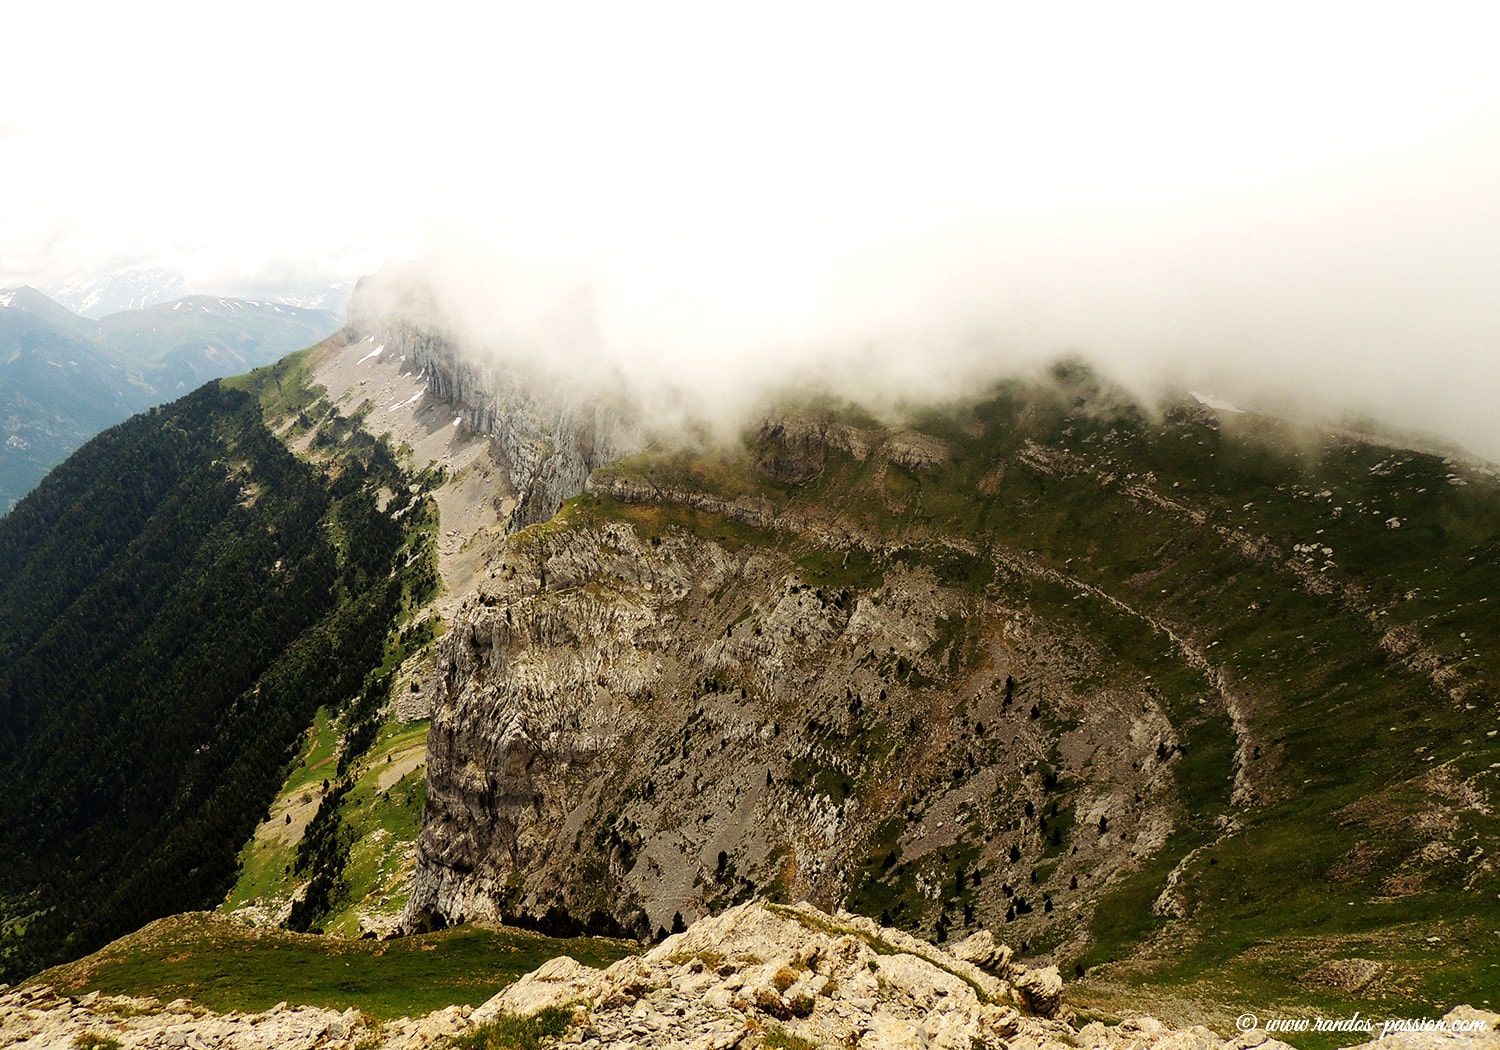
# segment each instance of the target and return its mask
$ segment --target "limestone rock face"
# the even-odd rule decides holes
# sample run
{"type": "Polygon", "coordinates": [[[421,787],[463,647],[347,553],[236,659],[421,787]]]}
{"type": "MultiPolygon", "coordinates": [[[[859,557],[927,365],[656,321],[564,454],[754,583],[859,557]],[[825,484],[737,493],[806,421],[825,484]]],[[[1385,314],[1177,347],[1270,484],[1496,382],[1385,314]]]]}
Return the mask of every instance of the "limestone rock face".
{"type": "Polygon", "coordinates": [[[607,402],[593,391],[519,366],[487,367],[471,354],[460,354],[447,342],[419,336],[410,345],[411,358],[427,372],[429,391],[452,402],[469,425],[494,437],[510,469],[510,480],[518,499],[510,527],[517,529],[551,518],[565,500],[582,492],[590,471],[637,451],[645,439],[630,421],[627,407],[607,402]]]}
{"type": "Polygon", "coordinates": [[[509,525],[512,531],[552,518],[563,501],[582,492],[591,470],[640,450],[645,438],[632,420],[634,412],[620,399],[578,377],[570,379],[505,357],[502,349],[490,352],[467,346],[442,325],[435,294],[419,275],[390,273],[360,282],[350,302],[350,327],[357,335],[369,335],[388,353],[400,355],[424,376],[429,394],[448,401],[467,426],[493,437],[507,466],[517,501],[509,525]]]}
{"type": "Polygon", "coordinates": [[[826,442],[822,427],[816,424],[794,420],[780,420],[763,424],[757,436],[755,465],[760,471],[780,481],[795,484],[809,480],[821,472],[825,466],[826,442]]]}
{"type": "MultiPolygon", "coordinates": [[[[554,959],[475,1011],[475,1020],[558,1007],[572,1009],[572,1023],[560,1046],[718,1050],[729,1047],[757,1048],[771,1040],[784,1046],[787,1036],[814,1045],[871,1048],[1010,1048],[1016,1050],[1292,1050],[1260,1029],[1223,1038],[1202,1025],[1176,1030],[1147,1015],[1128,1017],[1116,1026],[1092,1022],[1079,1031],[1060,1019],[1030,1013],[1025,1004],[1034,1001],[1056,1015],[1063,985],[1054,967],[1024,971],[1011,983],[983,974],[957,956],[980,949],[1009,956],[1009,949],[981,939],[950,952],[846,913],[830,915],[804,904],[788,907],[751,903],[701,921],[644,953],[600,971],[554,959]]],[[[1500,1045],[1500,1015],[1459,1006],[1442,1018],[1443,1031],[1388,1034],[1367,1047],[1399,1046],[1402,1050],[1493,1050],[1500,1045]]]]}
{"type": "Polygon", "coordinates": [[[578,1045],[700,1048],[759,1045],[775,1029],[816,1044],[888,1048],[923,1046],[969,1049],[1026,1036],[1039,1046],[1064,1046],[1071,1031],[1061,1024],[1023,1015],[1016,1009],[1007,984],[921,941],[847,914],[828,915],[806,904],[788,907],[750,903],[698,922],[641,955],[600,970],[547,965],[525,977],[475,1012],[477,1018],[579,1003],[575,1024],[578,1045]]]}
{"type": "Polygon", "coordinates": [[[964,940],[954,945],[951,950],[955,958],[968,962],[1003,977],[1009,976],[1013,952],[1008,945],[998,944],[989,929],[982,929],[964,940]]]}
{"type": "MultiPolygon", "coordinates": [[[[471,534],[477,595],[447,607],[432,683],[416,691],[432,716],[426,801],[405,928],[477,919],[646,935],[762,895],[860,911],[940,942],[1003,929],[1014,944],[1046,946],[1039,964],[1087,957],[1094,911],[1123,874],[1173,846],[1187,816],[1219,836],[1176,858],[1152,910],[1189,934],[1215,902],[1194,900],[1192,874],[1224,841],[1261,818],[1247,809],[1275,798],[1286,759],[1264,734],[1281,714],[1276,684],[1258,686],[1214,636],[1221,617],[1258,637],[1261,602],[1215,601],[1205,620],[1186,596],[1253,571],[1286,572],[1316,595],[1336,596],[1331,548],[1265,536],[1251,518],[1195,497],[1137,442],[1134,415],[1106,432],[1081,401],[1010,393],[989,407],[883,425],[861,412],[797,407],[763,422],[740,443],[718,441],[713,426],[629,459],[643,443],[620,400],[458,349],[412,301],[393,314],[351,307],[356,326],[372,326],[420,370],[429,389],[501,449],[515,497],[504,542],[498,528],[471,534]],[[1187,752],[1201,716],[1231,733],[1233,748],[1187,752]],[[1218,777],[1218,764],[1235,785],[1226,800],[1198,789],[1218,777]],[[1153,550],[1113,541],[1137,526],[1153,550]]],[[[1352,995],[1384,979],[1379,964],[1351,958],[1304,975],[1310,983],[1352,995]]],[[[1381,650],[1422,673],[1435,672],[1413,627],[1381,627],[1381,650]]],[[[1430,842],[1389,892],[1416,892],[1430,867],[1458,863],[1457,842],[1430,842]]],[[[954,952],[984,972],[1022,977],[982,936],[954,952]]],[[[1059,982],[1043,968],[1020,984],[1037,1013],[1057,1011],[1059,982]]],[[[1384,614],[1350,589],[1345,612],[1371,623],[1384,614]]]]}
{"type": "MultiPolygon", "coordinates": [[[[814,518],[778,517],[763,497],[699,492],[611,467],[592,474],[586,492],[640,508],[640,524],[599,515],[588,501],[505,541],[489,560],[488,580],[455,613],[434,657],[427,795],[405,925],[408,930],[479,919],[645,937],[772,890],[828,908],[851,900],[872,835],[895,833],[873,872],[945,890],[959,881],[946,855],[960,838],[989,844],[962,881],[975,906],[954,908],[942,925],[956,939],[1012,921],[1087,934],[1089,890],[1171,825],[1172,776],[1163,755],[1171,729],[1144,685],[1102,703],[1072,683],[1090,669],[1068,648],[1037,632],[1025,610],[982,607],[922,565],[890,564],[861,575],[873,542],[814,518]],[[1023,677],[1078,723],[1052,777],[1031,758],[1052,748],[1046,724],[1015,683],[1023,677]],[[728,522],[699,530],[652,527],[655,516],[701,511],[728,522]],[[799,553],[848,573],[846,586],[811,585],[798,560],[799,553]],[[1092,815],[1064,835],[1047,824],[1069,808],[1092,815]],[[1031,881],[1044,853],[1059,858],[1048,885],[1031,881]],[[1018,814],[1037,830],[1017,839],[1008,825],[1018,814]],[[1088,783],[1075,800],[1059,794],[1057,782],[1088,783]],[[1005,795],[1019,811],[982,801],[1005,795]],[[801,537],[792,553],[777,535],[801,537]],[[1116,833],[1096,833],[1105,813],[1116,833]]],[[[1001,972],[1011,960],[983,939],[971,945],[976,972],[1001,972]]],[[[936,934],[942,906],[900,924],[936,934]]],[[[870,457],[884,447],[872,438],[857,446],[870,457]]],[[[865,436],[840,431],[833,436],[848,445],[865,436]]]]}
{"type": "Polygon", "coordinates": [[[477,919],[523,922],[553,931],[647,934],[765,893],[878,913],[881,906],[851,896],[862,885],[883,884],[869,895],[908,909],[885,918],[938,939],[1014,922],[1018,943],[1045,929],[1060,958],[1075,953],[1087,937],[1097,892],[1118,869],[1160,849],[1176,825],[1175,733],[1149,678],[1107,674],[1075,625],[1044,622],[1020,597],[1032,581],[1075,586],[1028,561],[924,528],[923,487],[954,465],[955,438],[811,415],[765,419],[720,478],[623,461],[648,441],[627,398],[580,374],[566,379],[468,345],[443,324],[436,294],[411,275],[361,284],[350,305],[351,328],[385,355],[395,354],[472,429],[492,437],[503,528],[467,534],[465,599],[452,598],[434,671],[397,704],[403,717],[431,717],[427,798],[405,928],[477,919]],[[887,533],[818,499],[786,502],[780,489],[806,485],[852,457],[887,518],[911,522],[887,533]],[[969,872],[951,870],[958,843],[984,843],[969,872]],[[867,851],[878,836],[893,863],[867,871],[867,851]],[[1059,858],[1046,885],[1033,880],[1045,857],[1059,858]]]}
{"type": "Polygon", "coordinates": [[[820,419],[782,417],[763,421],[757,429],[752,442],[756,470],[788,484],[799,484],[815,477],[823,471],[830,450],[845,451],[861,461],[875,453],[892,462],[916,471],[929,470],[950,461],[953,451],[939,438],[909,430],[900,430],[886,435],[820,419]]]}
{"type": "Polygon", "coordinates": [[[530,1016],[549,1007],[569,1004],[588,998],[598,986],[601,971],[564,956],[553,959],[489,1000],[474,1012],[474,1021],[487,1023],[503,1015],[530,1016]]]}
{"type": "Polygon", "coordinates": [[[1374,1033],[1381,1048],[1390,1047],[1397,1050],[1493,1050],[1500,1047],[1500,1013],[1459,1005],[1444,1015],[1437,1026],[1420,1023],[1417,1018],[1409,1028],[1403,1025],[1387,1031],[1382,1027],[1374,1033]]]}
{"type": "Polygon", "coordinates": [[[1118,1026],[1108,1026],[1095,1022],[1085,1026],[1076,1036],[1077,1046],[1083,1050],[1249,1050],[1252,1046],[1269,1050],[1292,1050],[1288,1045],[1258,1030],[1241,1034],[1227,1042],[1205,1027],[1198,1025],[1175,1031],[1149,1015],[1125,1018],[1118,1026]]]}
{"type": "Polygon", "coordinates": [[[235,1050],[350,1050],[357,1046],[387,1050],[408,1050],[435,1045],[472,1027],[468,1007],[451,1007],[417,1019],[402,1018],[379,1026],[355,1009],[340,1011],[281,1003],[261,1013],[214,1013],[181,999],[164,1005],[154,999],[90,994],[76,999],[58,995],[49,987],[25,987],[7,991],[0,987],[0,1047],[49,1048],[95,1045],[106,1039],[123,1048],[231,1048],[235,1050]]]}

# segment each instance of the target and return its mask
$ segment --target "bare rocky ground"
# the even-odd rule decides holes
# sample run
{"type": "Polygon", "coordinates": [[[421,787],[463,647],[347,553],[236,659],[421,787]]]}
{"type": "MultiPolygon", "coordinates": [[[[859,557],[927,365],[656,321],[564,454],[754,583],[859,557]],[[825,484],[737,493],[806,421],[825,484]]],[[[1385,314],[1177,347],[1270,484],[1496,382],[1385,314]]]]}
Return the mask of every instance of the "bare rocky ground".
{"type": "Polygon", "coordinates": [[[289,1007],[283,1003],[258,1014],[219,1014],[200,1009],[183,999],[165,1005],[153,999],[92,993],[78,998],[58,997],[47,987],[29,987],[0,994],[0,1047],[37,1048],[92,1047],[263,1050],[301,1050],[364,1047],[412,1048],[439,1045],[447,1038],[474,1026],[457,1006],[416,1019],[403,1018],[379,1026],[353,1009],[340,1012],[314,1007],[289,1007]]]}
{"type": "MultiPolygon", "coordinates": [[[[830,915],[804,904],[784,907],[751,902],[702,921],[645,952],[598,971],[564,957],[551,960],[477,1008],[451,1007],[420,1017],[376,1023],[359,1012],[279,1005],[260,1014],[212,1014],[183,999],[170,1003],[94,992],[72,999],[40,985],[0,990],[0,1047],[218,1048],[296,1050],[440,1047],[506,1017],[525,1017],[560,1008],[567,1022],[558,1047],[696,1050],[772,1047],[819,1047],[1070,1050],[1290,1050],[1258,1028],[1226,1039],[1201,1026],[1173,1030],[1150,1016],[1128,1017],[1116,1026],[1093,1022],[1080,1026],[1061,1003],[1062,983],[1054,968],[1028,969],[1015,964],[1011,951],[983,931],[945,951],[904,933],[846,913],[830,915]]],[[[1459,1006],[1445,1015],[1446,1030],[1390,1034],[1379,1040],[1380,1050],[1489,1050],[1500,1047],[1500,1015],[1459,1006]]]]}
{"type": "Polygon", "coordinates": [[[439,568],[445,591],[434,603],[434,612],[446,618],[485,575],[481,537],[503,535],[515,503],[509,468],[491,437],[475,431],[456,415],[453,405],[429,392],[425,372],[407,355],[369,335],[322,359],[314,373],[313,382],[323,387],[342,413],[350,414],[369,401],[365,424],[371,435],[387,437],[393,447],[409,449],[413,465],[422,468],[443,464],[447,480],[433,493],[440,511],[439,568]]]}

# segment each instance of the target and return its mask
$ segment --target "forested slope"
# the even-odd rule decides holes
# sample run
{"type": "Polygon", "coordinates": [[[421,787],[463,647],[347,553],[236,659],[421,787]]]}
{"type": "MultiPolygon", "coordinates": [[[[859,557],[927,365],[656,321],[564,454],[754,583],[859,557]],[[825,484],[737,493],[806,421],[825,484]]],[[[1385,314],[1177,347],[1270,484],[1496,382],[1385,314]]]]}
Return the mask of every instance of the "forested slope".
{"type": "Polygon", "coordinates": [[[158,916],[215,904],[233,881],[237,852],[265,811],[315,710],[356,697],[384,654],[387,632],[409,599],[413,560],[402,553],[428,513],[424,495],[383,447],[355,428],[337,428],[323,440],[319,465],[299,460],[268,430],[255,394],[211,383],[177,402],[132,419],[89,442],[0,522],[0,856],[0,980],[85,952],[158,916]]]}

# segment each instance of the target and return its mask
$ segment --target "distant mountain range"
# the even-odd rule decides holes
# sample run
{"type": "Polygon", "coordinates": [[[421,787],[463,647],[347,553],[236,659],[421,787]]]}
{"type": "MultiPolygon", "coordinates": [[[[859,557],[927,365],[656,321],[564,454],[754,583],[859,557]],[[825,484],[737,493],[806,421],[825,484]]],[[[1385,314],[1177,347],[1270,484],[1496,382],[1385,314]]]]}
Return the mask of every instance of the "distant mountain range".
{"type": "Polygon", "coordinates": [[[189,288],[183,275],[174,269],[153,268],[131,270],[100,277],[82,277],[43,286],[45,294],[70,310],[84,317],[97,319],[116,312],[139,309],[188,295],[189,288]]]}
{"type": "Polygon", "coordinates": [[[93,319],[76,312],[30,286],[0,290],[0,513],[6,512],[52,468],[96,433],[148,407],[179,396],[213,378],[243,372],[325,338],[344,324],[342,312],[223,297],[191,296],[93,319]]]}
{"type": "MultiPolygon", "coordinates": [[[[90,275],[44,285],[42,291],[58,303],[85,318],[98,319],[120,312],[138,310],[188,297],[193,291],[182,273],[172,268],[139,268],[102,275],[90,275]]],[[[290,285],[259,288],[253,292],[255,300],[316,310],[326,310],[341,314],[346,310],[352,283],[311,286],[290,285]]]]}

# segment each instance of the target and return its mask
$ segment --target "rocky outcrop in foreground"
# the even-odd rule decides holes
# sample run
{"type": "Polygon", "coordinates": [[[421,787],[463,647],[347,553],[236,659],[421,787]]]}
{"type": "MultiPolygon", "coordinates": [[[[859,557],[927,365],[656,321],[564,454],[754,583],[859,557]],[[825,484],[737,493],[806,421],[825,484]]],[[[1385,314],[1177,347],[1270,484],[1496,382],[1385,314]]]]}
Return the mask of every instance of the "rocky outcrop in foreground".
{"type": "MultiPolygon", "coordinates": [[[[75,1000],[36,986],[0,992],[0,1046],[45,1047],[85,1045],[131,1047],[227,1047],[235,1050],[437,1046],[503,1018],[560,1009],[569,1021],[556,1046],[685,1050],[774,1047],[953,1048],[1001,1047],[1022,1050],[1291,1050],[1258,1029],[1226,1041],[1202,1026],[1174,1031],[1149,1016],[1129,1018],[1114,1027],[1094,1022],[1078,1030],[1061,1002],[1062,985],[1055,969],[1026,970],[984,931],[946,950],[845,912],[832,917],[806,904],[789,907],[750,903],[703,920],[645,952],[600,971],[560,957],[530,973],[477,1009],[456,1006],[419,1018],[375,1023],[358,1012],[281,1005],[260,1014],[212,1014],[181,1000],[171,1004],[93,993],[75,1000]]],[[[1459,1007],[1448,1018],[1477,1023],[1478,1031],[1396,1033],[1379,1040],[1381,1050],[1493,1050],[1500,1047],[1500,1015],[1459,1007]]]]}
{"type": "Polygon", "coordinates": [[[574,1025],[562,1043],[587,1048],[646,1046],[703,1050],[770,1045],[858,1046],[871,1048],[1003,1046],[1023,1038],[1035,1046],[1070,1047],[1073,1030],[1058,1014],[1062,984],[1054,967],[1030,972],[1011,965],[1010,952],[981,933],[948,953],[907,934],[844,913],[832,917],[808,905],[781,907],[750,903],[702,920],[643,954],[597,971],[560,958],[531,973],[474,1012],[477,1022],[573,1004],[574,1025]]]}
{"type": "Polygon", "coordinates": [[[314,1007],[290,1007],[283,1002],[262,1013],[213,1013],[180,999],[165,1005],[152,998],[102,995],[95,992],[76,998],[56,995],[48,986],[30,986],[0,991],[0,1047],[34,1050],[76,1047],[117,1048],[186,1048],[190,1050],[347,1050],[357,1047],[402,1050],[447,1045],[448,1038],[474,1028],[469,1007],[451,1007],[417,1019],[403,1018],[378,1024],[354,1009],[341,1012],[314,1007]]]}

